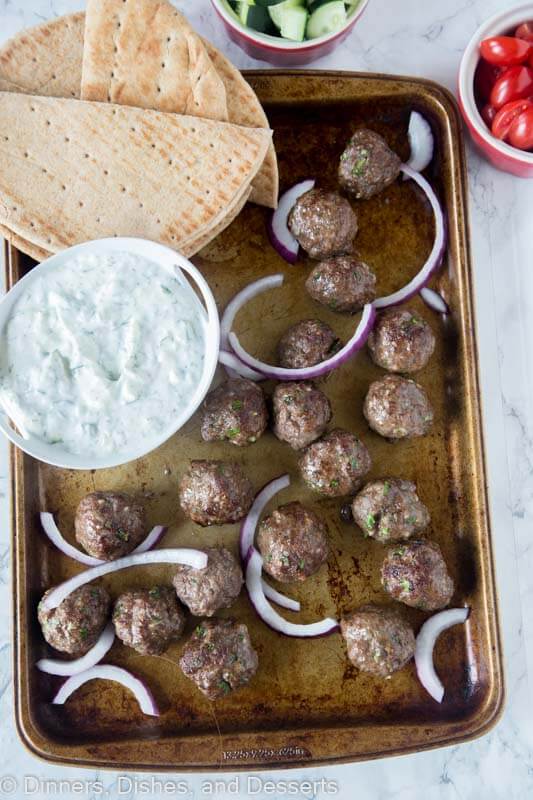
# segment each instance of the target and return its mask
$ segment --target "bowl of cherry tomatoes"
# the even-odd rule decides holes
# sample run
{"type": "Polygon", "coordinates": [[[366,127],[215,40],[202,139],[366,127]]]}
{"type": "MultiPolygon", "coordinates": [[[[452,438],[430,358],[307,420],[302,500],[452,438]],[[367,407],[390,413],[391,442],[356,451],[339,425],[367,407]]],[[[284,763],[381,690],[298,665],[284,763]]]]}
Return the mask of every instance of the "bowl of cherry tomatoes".
{"type": "Polygon", "coordinates": [[[521,177],[533,178],[533,3],[529,3],[494,16],[480,27],[470,42],[464,54],[460,67],[458,92],[461,111],[474,141],[480,149],[497,168],[521,177]]]}

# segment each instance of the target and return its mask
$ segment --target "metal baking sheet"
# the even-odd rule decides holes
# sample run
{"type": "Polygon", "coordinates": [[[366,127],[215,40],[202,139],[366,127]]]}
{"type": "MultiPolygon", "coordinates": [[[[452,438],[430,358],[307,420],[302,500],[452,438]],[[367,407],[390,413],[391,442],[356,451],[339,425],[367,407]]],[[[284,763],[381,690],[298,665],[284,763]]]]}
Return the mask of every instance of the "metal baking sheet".
{"type": "MultiPolygon", "coordinates": [[[[428,391],[437,416],[430,436],[390,445],[368,429],[361,410],[368,384],[382,373],[363,352],[327,379],[323,387],[333,403],[334,424],[357,432],[371,450],[374,464],[370,477],[393,475],[415,480],[433,519],[426,536],[440,543],[457,587],[452,604],[472,606],[470,622],[443,635],[436,649],[436,665],[446,679],[447,694],[441,707],[418,684],[413,663],[386,682],[360,673],[348,663],[340,634],[309,641],[282,638],[257,620],[244,593],[232,609],[223,613],[247,622],[261,662],[258,674],[246,689],[211,704],[189,683],[176,665],[182,645],[173,645],[164,658],[143,657],[116,643],[107,660],[135,671],[149,682],[165,713],[157,719],[143,717],[132,698],[115,684],[89,683],[62,708],[49,705],[57,679],[38,673],[33,664],[47,652],[36,619],[36,606],[45,589],[81,569],[49,546],[39,529],[38,512],[44,508],[56,512],[62,531],[72,538],[74,511],[82,496],[93,489],[123,489],[145,498],[150,523],[168,523],[166,545],[237,545],[237,525],[204,530],[185,519],[178,504],[177,483],[190,458],[212,457],[239,460],[257,488],[276,475],[289,470],[294,482],[277,503],[299,498],[327,518],[332,551],[326,568],[290,593],[303,601],[302,621],[344,612],[365,602],[387,602],[378,578],[384,548],[363,538],[354,526],[339,521],[339,501],[324,500],[308,491],[297,477],[296,454],[269,434],[247,449],[202,443],[197,417],[158,451],[125,467],[95,472],[66,471],[43,465],[13,448],[12,453],[16,721],[22,740],[34,754],[52,762],[99,768],[162,770],[257,769],[345,762],[424,750],[473,738],[491,728],[501,712],[504,693],[485,478],[466,213],[465,166],[460,124],[453,98],[443,89],[427,81],[341,72],[247,72],[270,118],[279,155],[282,189],[309,175],[334,188],[339,155],[354,128],[363,122],[384,135],[404,160],[409,155],[406,134],[410,110],[417,108],[430,118],[437,141],[436,156],[428,174],[446,209],[451,242],[437,283],[451,306],[451,316],[444,321],[416,299],[411,305],[430,322],[437,337],[436,353],[418,379],[428,391]]],[[[286,285],[253,301],[236,321],[244,344],[264,357],[273,358],[276,340],[288,325],[306,316],[321,316],[345,339],[353,329],[354,320],[315,306],[302,289],[309,266],[303,259],[294,268],[284,263],[267,242],[265,210],[249,204],[236,221],[194,260],[209,281],[221,310],[234,292],[261,275],[283,271],[286,285]]],[[[433,233],[431,214],[413,185],[397,183],[378,197],[357,205],[360,223],[357,245],[360,256],[376,270],[380,295],[403,285],[422,263],[430,247],[433,233]]],[[[104,581],[114,596],[124,587],[171,579],[171,568],[161,567],[123,572],[104,581]]],[[[7,280],[11,287],[34,263],[13,248],[7,248],[7,280]]],[[[421,611],[403,609],[417,629],[426,616],[421,611]]]]}

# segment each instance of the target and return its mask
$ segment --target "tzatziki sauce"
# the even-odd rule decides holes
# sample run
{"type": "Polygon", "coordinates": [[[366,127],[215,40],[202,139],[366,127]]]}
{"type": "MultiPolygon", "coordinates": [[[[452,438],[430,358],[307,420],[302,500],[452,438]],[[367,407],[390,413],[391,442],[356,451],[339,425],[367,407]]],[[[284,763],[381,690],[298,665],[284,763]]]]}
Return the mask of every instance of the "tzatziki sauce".
{"type": "Polygon", "coordinates": [[[111,251],[103,254],[79,254],[63,265],[31,280],[13,307],[0,338],[0,401],[5,411],[24,437],[34,437],[78,455],[103,456],[130,451],[164,433],[188,405],[202,378],[205,346],[205,317],[201,303],[181,272],[174,273],[141,256],[126,252],[111,251]]]}

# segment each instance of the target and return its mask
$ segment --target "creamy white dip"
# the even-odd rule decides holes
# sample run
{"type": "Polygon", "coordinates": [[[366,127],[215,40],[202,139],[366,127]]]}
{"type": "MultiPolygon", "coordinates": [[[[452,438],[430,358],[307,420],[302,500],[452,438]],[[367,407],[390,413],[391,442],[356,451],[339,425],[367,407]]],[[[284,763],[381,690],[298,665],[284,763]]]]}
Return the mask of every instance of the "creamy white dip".
{"type": "Polygon", "coordinates": [[[175,274],[142,257],[125,252],[112,252],[104,255],[81,254],[57,269],[32,280],[13,308],[0,338],[0,402],[23,436],[33,436],[78,455],[101,456],[128,451],[164,432],[188,404],[201,379],[203,369],[205,340],[205,317],[201,304],[190,286],[180,273],[175,274]]]}

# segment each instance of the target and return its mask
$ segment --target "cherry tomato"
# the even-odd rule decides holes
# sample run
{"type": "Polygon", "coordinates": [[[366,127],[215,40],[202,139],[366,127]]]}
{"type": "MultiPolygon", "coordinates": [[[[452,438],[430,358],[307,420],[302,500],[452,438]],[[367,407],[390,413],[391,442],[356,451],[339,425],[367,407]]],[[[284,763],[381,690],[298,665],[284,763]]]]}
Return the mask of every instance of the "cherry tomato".
{"type": "Polygon", "coordinates": [[[496,109],[488,102],[480,111],[482,117],[485,123],[489,129],[492,128],[492,124],[494,120],[497,113],[496,109]]]}
{"type": "Polygon", "coordinates": [[[530,43],[522,39],[518,39],[511,36],[499,36],[486,39],[481,42],[480,49],[482,57],[491,64],[498,66],[511,66],[523,64],[528,60],[532,48],[530,43]]]}
{"type": "Polygon", "coordinates": [[[474,81],[475,94],[481,104],[486,103],[489,99],[494,85],[503,71],[500,67],[496,67],[481,59],[476,70],[474,81]]]}
{"type": "Polygon", "coordinates": [[[516,118],[511,127],[509,133],[509,143],[515,147],[524,150],[533,150],[533,103],[531,107],[524,111],[521,115],[516,118]]]}
{"type": "Polygon", "coordinates": [[[531,100],[528,99],[524,100],[518,100],[512,101],[506,104],[496,113],[492,125],[492,132],[495,137],[502,140],[506,139],[509,133],[511,127],[517,118],[526,110],[533,107],[531,100]]]}
{"type": "Polygon", "coordinates": [[[515,32],[515,37],[526,41],[527,42],[533,43],[533,21],[529,22],[526,22],[519,26],[515,32]]]}
{"type": "Polygon", "coordinates": [[[503,105],[514,100],[525,98],[533,95],[533,69],[525,66],[515,66],[507,69],[497,80],[492,90],[490,97],[490,102],[496,109],[500,109],[503,105]]]}

